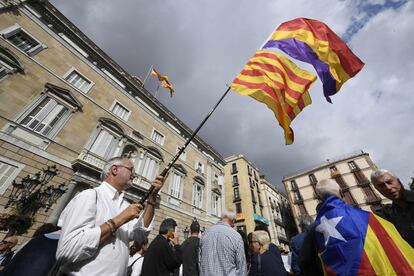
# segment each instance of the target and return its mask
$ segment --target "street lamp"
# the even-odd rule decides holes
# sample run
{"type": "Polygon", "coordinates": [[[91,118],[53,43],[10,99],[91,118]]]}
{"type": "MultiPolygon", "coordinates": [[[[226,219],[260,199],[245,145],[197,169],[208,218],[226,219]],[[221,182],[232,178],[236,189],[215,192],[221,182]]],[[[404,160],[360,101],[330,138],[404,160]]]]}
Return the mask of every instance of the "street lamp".
{"type": "Polygon", "coordinates": [[[20,181],[13,180],[12,189],[8,200],[4,208],[14,207],[15,211],[5,214],[0,214],[0,229],[9,231],[8,235],[12,235],[16,232],[23,233],[30,227],[33,221],[32,217],[35,215],[40,208],[44,208],[46,212],[49,210],[52,205],[56,202],[58,198],[66,192],[65,184],[61,184],[55,188],[53,184],[49,184],[53,177],[58,174],[58,170],[55,165],[46,168],[31,176],[29,174],[20,181]]]}

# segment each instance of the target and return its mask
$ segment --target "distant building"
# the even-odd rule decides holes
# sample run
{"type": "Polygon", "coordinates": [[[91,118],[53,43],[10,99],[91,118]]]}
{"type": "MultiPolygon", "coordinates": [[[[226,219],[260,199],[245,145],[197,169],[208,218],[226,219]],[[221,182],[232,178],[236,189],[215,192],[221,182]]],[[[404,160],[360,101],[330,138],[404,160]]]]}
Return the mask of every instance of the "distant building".
{"type": "MultiPolygon", "coordinates": [[[[263,177],[261,179],[259,169],[250,161],[242,155],[233,155],[226,158],[224,184],[226,208],[237,212],[237,219],[236,226],[238,230],[242,230],[247,234],[253,231],[256,225],[263,225],[268,227],[273,244],[281,244],[288,249],[289,240],[291,229],[287,230],[285,229],[289,222],[289,207],[287,198],[282,194],[270,183],[263,177]]],[[[294,222],[291,216],[291,221],[290,226],[294,222]]]]}
{"type": "Polygon", "coordinates": [[[384,203],[390,202],[376,191],[369,179],[372,172],[377,168],[370,158],[369,154],[362,151],[355,153],[329,160],[319,165],[316,165],[308,169],[304,169],[283,178],[283,183],[287,191],[289,200],[291,204],[296,225],[300,230],[299,219],[301,215],[310,215],[315,218],[316,214],[316,207],[319,202],[315,192],[315,185],[319,180],[331,178],[335,180],[341,188],[344,195],[344,200],[351,205],[366,210],[378,208],[384,203]]]}
{"type": "Polygon", "coordinates": [[[296,226],[294,222],[291,208],[287,197],[282,193],[273,185],[266,180],[264,176],[260,176],[260,188],[263,204],[264,205],[263,209],[264,217],[268,218],[269,222],[269,230],[271,233],[272,238],[272,242],[276,244],[282,245],[286,250],[289,249],[290,239],[293,235],[294,236],[297,232],[296,226]]]}
{"type": "MultiPolygon", "coordinates": [[[[68,190],[48,212],[38,212],[34,218],[34,224],[24,236],[27,240],[44,221],[56,222],[62,210],[75,194],[85,189],[99,185],[101,171],[107,159],[124,154],[130,154],[138,177],[133,182],[133,187],[127,191],[127,200],[138,200],[149,188],[151,182],[192,134],[192,130],[148,92],[140,79],[129,74],[62,14],[48,1],[0,1],[0,214],[11,210],[3,208],[9,197],[14,179],[19,180],[29,174],[34,174],[49,165],[57,165],[60,174],[52,179],[55,185],[64,184],[68,190]]],[[[202,227],[208,227],[217,221],[221,215],[224,204],[222,191],[225,161],[219,153],[199,137],[195,138],[170,172],[170,176],[160,194],[154,229],[158,229],[160,222],[167,217],[173,217],[178,223],[179,234],[183,236],[182,230],[196,217],[202,227]]]]}

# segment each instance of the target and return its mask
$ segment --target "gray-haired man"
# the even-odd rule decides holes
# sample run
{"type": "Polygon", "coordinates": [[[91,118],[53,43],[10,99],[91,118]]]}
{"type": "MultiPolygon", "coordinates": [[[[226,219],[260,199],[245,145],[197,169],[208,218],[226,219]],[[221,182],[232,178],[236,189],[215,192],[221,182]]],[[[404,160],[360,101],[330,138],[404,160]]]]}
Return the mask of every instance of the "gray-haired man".
{"type": "Polygon", "coordinates": [[[392,204],[383,205],[381,209],[375,211],[376,214],[393,223],[396,228],[404,239],[414,248],[414,192],[407,190],[405,190],[400,180],[391,172],[386,170],[381,169],[373,172],[371,175],[371,181],[375,188],[384,196],[392,201],[392,204]]]}
{"type": "Polygon", "coordinates": [[[165,178],[158,175],[152,183],[154,191],[149,198],[144,213],[140,215],[143,206],[139,204],[130,204],[125,200],[123,191],[132,185],[132,181],[135,175],[132,161],[126,158],[117,157],[109,160],[104,169],[104,180],[99,187],[83,191],[72,200],[61,214],[60,221],[63,221],[61,237],[58,246],[56,255],[58,262],[62,264],[63,271],[70,275],[125,275],[128,261],[128,249],[129,241],[134,240],[135,235],[147,234],[151,228],[154,214],[154,206],[157,194],[163,185],[165,178]]]}
{"type": "Polygon", "coordinates": [[[244,245],[240,234],[233,229],[235,220],[235,213],[228,212],[223,216],[221,220],[204,232],[201,238],[200,245],[199,260],[200,276],[208,276],[212,275],[217,276],[245,276],[247,272],[246,260],[244,250],[244,245]]]}

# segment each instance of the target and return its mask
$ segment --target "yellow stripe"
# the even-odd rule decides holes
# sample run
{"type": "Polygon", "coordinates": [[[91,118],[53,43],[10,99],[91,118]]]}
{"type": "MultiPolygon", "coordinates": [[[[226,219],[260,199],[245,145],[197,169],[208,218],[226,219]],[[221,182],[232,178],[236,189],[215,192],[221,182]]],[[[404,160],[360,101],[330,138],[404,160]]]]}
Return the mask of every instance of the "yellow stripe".
{"type": "Polygon", "coordinates": [[[380,217],[375,215],[375,217],[382,225],[384,229],[388,234],[407,261],[410,265],[413,270],[414,270],[414,250],[401,236],[393,224],[380,217]]]}
{"type": "Polygon", "coordinates": [[[364,249],[371,264],[373,268],[377,275],[394,275],[396,274],[391,263],[390,262],[378,238],[368,224],[367,232],[364,245],[364,249]]]}
{"type": "Polygon", "coordinates": [[[314,35],[309,31],[302,29],[291,31],[283,31],[279,30],[273,33],[270,38],[272,40],[280,40],[284,39],[293,38],[306,43],[310,46],[320,59],[330,65],[330,71],[332,75],[338,83],[337,86],[338,91],[344,82],[350,78],[341,65],[340,60],[336,53],[330,49],[329,44],[327,41],[320,40],[314,37],[314,35]]]}
{"type": "MultiPolygon", "coordinates": [[[[316,79],[315,75],[299,67],[287,57],[284,54],[277,52],[269,50],[258,50],[255,55],[265,53],[263,54],[268,54],[276,56],[276,57],[282,61],[278,63],[282,63],[284,64],[293,72],[297,75],[303,78],[310,80],[316,79]]],[[[261,56],[260,58],[262,58],[271,59],[266,57],[261,56]]],[[[259,57],[255,56],[251,59],[259,57]]],[[[277,60],[273,60],[274,62],[278,62],[277,60]]],[[[282,67],[281,70],[282,68],[285,73],[285,71],[282,67]]]]}
{"type": "MultiPolygon", "coordinates": [[[[231,88],[237,92],[243,95],[247,95],[265,104],[268,108],[272,110],[281,127],[284,129],[284,133],[285,139],[286,144],[292,144],[293,140],[289,137],[293,136],[293,132],[290,128],[290,123],[291,123],[290,119],[287,115],[285,109],[283,108],[283,104],[277,103],[275,101],[272,97],[265,92],[258,89],[251,89],[239,84],[232,83],[231,88]]],[[[277,90],[274,92],[281,92],[277,90]]]]}
{"type": "MultiPolygon", "coordinates": [[[[269,64],[279,68],[284,75],[285,79],[279,74],[281,73],[265,70],[257,65],[246,65],[243,69],[247,71],[252,70],[256,70],[260,71],[265,72],[266,76],[273,80],[283,84],[288,87],[292,90],[300,94],[305,93],[306,85],[300,84],[289,78],[289,77],[281,63],[276,60],[264,57],[253,57],[251,61],[260,63],[265,65],[269,64]]],[[[269,53],[278,56],[285,65],[287,67],[297,76],[309,81],[312,83],[316,80],[316,76],[298,67],[288,59],[282,55],[267,51],[259,51],[256,53],[262,52],[269,53]]],[[[248,76],[240,74],[237,78],[253,83],[257,83],[261,82],[265,80],[265,76],[248,76]]],[[[294,105],[298,104],[297,103],[297,99],[286,93],[284,97],[294,105]]],[[[275,86],[272,83],[271,87],[275,86]]],[[[265,82],[269,85],[271,83],[265,82]]]]}
{"type": "MultiPolygon", "coordinates": [[[[287,85],[283,83],[283,80],[279,74],[278,78],[274,77],[276,76],[269,77],[265,76],[254,76],[240,75],[239,74],[238,79],[251,83],[256,84],[266,83],[269,86],[275,90],[280,90],[273,81],[274,80],[278,81],[278,82],[282,83],[283,87],[287,85]]],[[[293,107],[297,105],[298,101],[299,100],[293,97],[289,94],[287,92],[283,91],[283,95],[281,91],[282,99],[282,103],[285,103],[290,105],[293,107]]],[[[295,91],[300,94],[307,92],[305,91],[295,91]]],[[[304,89],[304,86],[301,87],[304,89]]]]}

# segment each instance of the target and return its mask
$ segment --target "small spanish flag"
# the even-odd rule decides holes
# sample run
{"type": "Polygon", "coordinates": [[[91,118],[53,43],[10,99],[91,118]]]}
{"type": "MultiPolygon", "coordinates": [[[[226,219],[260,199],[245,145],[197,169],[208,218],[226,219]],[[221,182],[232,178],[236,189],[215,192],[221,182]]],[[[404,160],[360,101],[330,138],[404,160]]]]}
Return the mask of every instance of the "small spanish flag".
{"type": "Polygon", "coordinates": [[[153,68],[152,67],[151,74],[156,77],[157,77],[160,82],[161,82],[161,86],[170,90],[170,95],[172,98],[172,96],[175,91],[173,87],[169,81],[168,78],[168,76],[164,76],[160,74],[153,68]]]}

